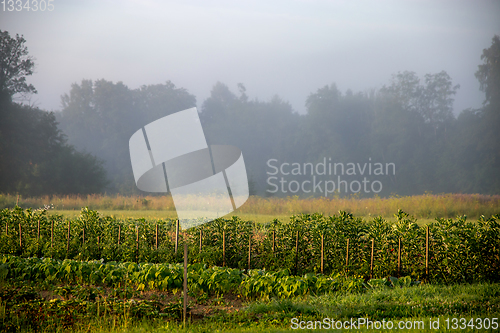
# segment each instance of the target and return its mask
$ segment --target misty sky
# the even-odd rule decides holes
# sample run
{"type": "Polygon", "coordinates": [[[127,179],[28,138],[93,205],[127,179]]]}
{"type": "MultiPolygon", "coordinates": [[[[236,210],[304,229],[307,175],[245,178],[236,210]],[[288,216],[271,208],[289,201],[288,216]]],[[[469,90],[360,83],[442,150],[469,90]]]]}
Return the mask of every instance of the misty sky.
{"type": "Polygon", "coordinates": [[[198,107],[209,96],[212,86],[218,81],[225,83],[236,93],[238,82],[245,84],[249,97],[266,101],[276,94],[290,102],[295,110],[304,113],[306,97],[325,85],[335,82],[340,90],[366,91],[390,83],[391,74],[406,70],[414,71],[420,76],[445,70],[461,88],[455,98],[455,114],[468,107],[480,107],[484,98],[474,74],[481,61],[482,50],[489,47],[494,34],[500,34],[500,1],[337,1],[315,0],[251,1],[162,1],[158,0],[92,1],[55,0],[53,12],[16,12],[0,11],[0,29],[24,35],[30,54],[36,58],[36,72],[29,80],[39,91],[31,102],[47,110],[60,110],[60,96],[70,91],[70,85],[83,79],[121,81],[132,89],[171,80],[176,86],[185,88],[197,97],[198,107]]]}

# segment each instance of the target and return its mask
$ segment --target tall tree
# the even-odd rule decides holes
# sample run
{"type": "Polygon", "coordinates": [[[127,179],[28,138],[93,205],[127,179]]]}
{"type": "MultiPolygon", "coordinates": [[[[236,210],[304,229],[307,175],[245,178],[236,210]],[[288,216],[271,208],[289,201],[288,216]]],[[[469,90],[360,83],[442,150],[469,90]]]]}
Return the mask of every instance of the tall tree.
{"type": "Polygon", "coordinates": [[[393,76],[391,85],[382,87],[382,92],[391,94],[401,106],[408,111],[418,113],[436,134],[439,129],[445,129],[454,118],[453,113],[453,97],[460,86],[458,85],[453,86],[451,77],[444,71],[434,74],[426,74],[424,84],[421,84],[419,79],[415,72],[404,71],[400,72],[393,76]]]}
{"type": "Polygon", "coordinates": [[[483,63],[478,66],[478,70],[475,74],[480,84],[480,88],[485,94],[485,99],[482,108],[471,113],[469,117],[479,118],[476,121],[474,139],[475,154],[478,158],[469,164],[470,177],[473,179],[481,179],[484,186],[480,188],[486,193],[500,194],[500,132],[498,129],[500,125],[500,37],[496,35],[492,38],[492,45],[488,48],[483,50],[481,57],[483,63]]]}
{"type": "Polygon", "coordinates": [[[7,31],[0,31],[0,94],[11,97],[17,93],[36,93],[36,89],[33,85],[26,82],[26,77],[33,74],[34,66],[33,57],[29,56],[27,47],[25,45],[26,40],[23,37],[16,34],[15,38],[11,37],[7,31]]]}
{"type": "Polygon", "coordinates": [[[480,89],[486,94],[484,104],[492,104],[498,107],[500,104],[500,37],[496,34],[492,40],[492,45],[488,48],[483,50],[483,54],[481,56],[481,60],[483,60],[483,64],[479,65],[475,75],[480,84],[480,89]]]}
{"type": "Polygon", "coordinates": [[[453,108],[454,96],[461,85],[453,86],[451,78],[445,71],[434,74],[425,74],[425,85],[421,89],[420,99],[419,104],[420,112],[424,118],[424,120],[430,124],[436,133],[438,129],[446,129],[446,127],[454,119],[453,112],[453,108]]]}
{"type": "Polygon", "coordinates": [[[405,71],[393,75],[391,84],[383,87],[376,95],[373,104],[373,121],[371,125],[369,144],[374,158],[381,159],[387,163],[395,163],[397,167],[397,173],[392,179],[389,190],[395,193],[408,195],[413,194],[419,194],[429,191],[442,192],[444,188],[451,189],[450,174],[442,171],[449,165],[443,152],[448,136],[455,123],[455,119],[453,115],[453,98],[459,86],[453,84],[450,76],[444,71],[434,74],[426,74],[422,82],[415,72],[405,71]]]}

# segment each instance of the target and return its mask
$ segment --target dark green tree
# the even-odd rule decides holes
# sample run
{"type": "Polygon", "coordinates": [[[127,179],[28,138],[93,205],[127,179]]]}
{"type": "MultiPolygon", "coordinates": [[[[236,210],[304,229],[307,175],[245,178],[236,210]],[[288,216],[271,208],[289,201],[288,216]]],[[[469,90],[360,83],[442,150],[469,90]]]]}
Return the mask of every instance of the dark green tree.
{"type": "MultiPolygon", "coordinates": [[[[466,163],[464,167],[467,172],[468,178],[477,182],[470,185],[474,188],[483,193],[496,194],[500,194],[500,133],[499,129],[500,123],[500,37],[496,35],[492,39],[492,45],[488,48],[483,50],[481,57],[483,63],[479,65],[475,74],[480,84],[480,88],[485,94],[485,99],[483,103],[483,107],[478,110],[472,110],[464,114],[464,118],[473,118],[469,125],[473,127],[467,131],[471,132],[469,147],[472,145],[471,154],[462,160],[466,163]],[[482,185],[478,188],[477,183],[482,185]]],[[[466,154],[462,150],[462,156],[466,154]]]]}
{"type": "Polygon", "coordinates": [[[28,196],[59,194],[84,194],[101,192],[106,184],[105,172],[98,160],[92,156],[78,152],[73,147],[66,144],[66,140],[63,134],[58,128],[54,114],[32,107],[4,101],[0,106],[2,113],[2,121],[0,125],[0,193],[17,193],[28,196]]]}
{"type": "Polygon", "coordinates": [[[456,176],[455,183],[459,184],[459,191],[471,193],[500,194],[500,133],[498,129],[500,124],[500,36],[494,36],[490,47],[483,50],[481,57],[482,62],[475,74],[480,84],[480,88],[485,94],[485,99],[481,108],[465,110],[459,115],[454,133],[447,150],[453,152],[452,157],[453,165],[457,172],[450,173],[456,176]]]}
{"type": "Polygon", "coordinates": [[[9,32],[0,30],[0,94],[12,97],[15,93],[36,93],[36,89],[33,85],[26,82],[26,77],[33,74],[34,66],[33,57],[29,56],[27,47],[25,45],[26,40],[23,37],[16,34],[15,38],[10,37],[9,32]]]}

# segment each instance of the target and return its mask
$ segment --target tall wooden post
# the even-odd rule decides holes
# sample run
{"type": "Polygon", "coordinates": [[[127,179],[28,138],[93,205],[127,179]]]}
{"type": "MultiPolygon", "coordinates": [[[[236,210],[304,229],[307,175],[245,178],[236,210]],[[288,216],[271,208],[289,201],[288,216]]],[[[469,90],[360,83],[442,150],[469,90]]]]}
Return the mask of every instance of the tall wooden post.
{"type": "Polygon", "coordinates": [[[177,218],[176,223],[175,240],[175,253],[177,253],[178,249],[179,232],[179,221],[177,218]]]}
{"type": "Polygon", "coordinates": [[[139,252],[139,226],[136,226],[136,261],[138,264],[139,252]]]}
{"type": "Polygon", "coordinates": [[[67,240],[67,255],[69,254],[70,238],[70,237],[71,221],[68,221],[68,225],[67,240]]]}
{"type": "Polygon", "coordinates": [[[322,232],[321,237],[321,274],[324,274],[324,235],[322,232]]]}
{"type": "Polygon", "coordinates": [[[22,252],[22,230],[21,223],[19,223],[19,246],[20,244],[21,254],[22,252]]]}
{"type": "Polygon", "coordinates": [[[53,247],[54,235],[54,221],[51,221],[51,248],[53,247]]]}
{"type": "Polygon", "coordinates": [[[184,271],[183,292],[183,319],[184,327],[186,327],[187,306],[188,291],[187,288],[187,270],[188,254],[187,239],[188,238],[184,237],[184,271]]]}
{"type": "Polygon", "coordinates": [[[117,243],[118,247],[120,246],[121,236],[121,225],[119,225],[118,228],[118,238],[117,243]]]}
{"type": "Polygon", "coordinates": [[[346,271],[349,264],[349,239],[347,239],[346,252],[346,271]]]}
{"type": "Polygon", "coordinates": [[[373,271],[374,255],[374,239],[372,239],[371,242],[371,253],[370,270],[370,278],[373,278],[373,271]]]}
{"type": "Polygon", "coordinates": [[[426,274],[426,278],[428,278],[429,272],[429,226],[427,226],[426,229],[426,255],[425,260],[426,274]]]}
{"type": "Polygon", "coordinates": [[[156,224],[155,229],[155,250],[158,250],[158,224],[156,224]]]}
{"type": "Polygon", "coordinates": [[[251,266],[251,248],[252,244],[251,243],[252,235],[250,231],[249,237],[248,254],[248,270],[250,270],[251,266]]]}
{"type": "Polygon", "coordinates": [[[298,272],[298,258],[299,240],[299,232],[297,229],[296,234],[296,238],[295,255],[295,273],[297,276],[298,272]]]}
{"type": "Polygon", "coordinates": [[[225,230],[223,230],[223,236],[222,234],[223,240],[223,266],[224,268],[226,264],[224,263],[226,263],[225,258],[226,260],[225,251],[225,247],[226,249],[225,242],[225,230]]]}
{"type": "Polygon", "coordinates": [[[201,254],[202,250],[202,246],[203,234],[203,230],[204,229],[200,228],[199,245],[199,251],[201,254]]]}
{"type": "Polygon", "coordinates": [[[272,250],[274,256],[275,254],[275,231],[273,228],[272,243],[272,250]]]}
{"type": "Polygon", "coordinates": [[[85,245],[85,228],[83,228],[82,231],[82,245],[85,245]]]}
{"type": "Polygon", "coordinates": [[[399,238],[398,243],[398,277],[402,276],[401,275],[401,238],[399,238]]]}

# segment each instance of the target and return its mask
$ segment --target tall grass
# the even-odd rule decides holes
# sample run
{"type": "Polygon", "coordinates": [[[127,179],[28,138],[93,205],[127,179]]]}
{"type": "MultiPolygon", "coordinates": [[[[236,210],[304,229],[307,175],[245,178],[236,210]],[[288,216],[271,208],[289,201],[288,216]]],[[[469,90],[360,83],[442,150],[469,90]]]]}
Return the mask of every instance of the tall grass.
{"type": "MultiPolygon", "coordinates": [[[[413,196],[381,198],[377,197],[360,199],[355,197],[343,198],[319,198],[301,199],[297,197],[279,198],[265,198],[253,196],[235,213],[263,215],[286,215],[321,212],[326,215],[336,214],[340,209],[361,216],[378,216],[391,217],[400,209],[417,218],[450,218],[463,215],[473,218],[477,218],[481,215],[489,216],[500,213],[500,195],[460,194],[425,194],[413,196]]],[[[31,197],[26,198],[7,194],[0,194],[0,208],[13,208],[17,203],[24,208],[37,208],[50,205],[57,210],[79,210],[87,205],[90,209],[113,210],[144,210],[175,211],[175,207],[171,196],[123,196],[119,195],[55,196],[31,197]]]]}
{"type": "Polygon", "coordinates": [[[45,196],[37,197],[27,197],[27,198],[6,194],[0,194],[0,208],[12,208],[17,204],[23,208],[40,208],[48,205],[57,210],[79,210],[83,207],[89,207],[90,209],[113,210],[158,210],[175,211],[173,201],[170,195],[164,196],[126,196],[116,195],[112,196],[96,194],[88,195],[45,196]]]}

